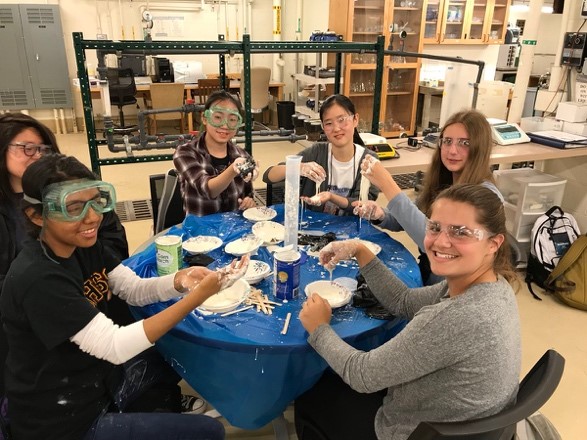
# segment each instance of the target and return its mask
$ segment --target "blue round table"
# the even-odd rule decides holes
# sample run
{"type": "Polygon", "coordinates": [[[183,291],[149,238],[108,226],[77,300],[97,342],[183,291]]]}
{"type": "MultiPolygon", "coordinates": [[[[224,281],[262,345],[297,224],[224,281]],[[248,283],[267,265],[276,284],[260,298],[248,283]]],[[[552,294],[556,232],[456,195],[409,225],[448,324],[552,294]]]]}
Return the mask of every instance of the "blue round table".
{"type": "MultiPolygon", "coordinates": [[[[229,316],[205,315],[196,310],[189,315],[171,331],[157,342],[158,349],[179,374],[234,426],[246,429],[258,429],[282,414],[286,407],[298,396],[308,389],[319,379],[327,364],[307,343],[307,335],[297,316],[305,296],[303,292],[305,285],[318,279],[329,279],[330,274],[318,264],[317,258],[308,256],[301,267],[300,296],[275,308],[272,315],[265,315],[252,309],[229,316]],[[287,334],[281,334],[287,312],[292,314],[287,334]]],[[[339,217],[307,211],[303,219],[309,223],[303,230],[334,232],[339,239],[359,237],[379,244],[382,250],[378,256],[388,267],[410,287],[421,286],[420,271],[413,256],[402,245],[364,221],[360,225],[357,217],[339,217]]],[[[406,323],[400,320],[380,320],[368,317],[363,311],[349,304],[333,311],[332,327],[346,342],[359,349],[368,350],[381,344],[399,332],[406,323]]],[[[167,233],[182,235],[184,240],[192,236],[209,235],[220,237],[224,243],[222,247],[208,254],[216,260],[208,267],[213,268],[228,264],[234,257],[224,253],[224,245],[250,232],[253,224],[245,219],[241,213],[229,212],[200,217],[188,216],[182,225],[171,228],[167,233]]],[[[152,242],[146,249],[123,262],[142,277],[156,276],[155,246],[152,242]]],[[[164,310],[173,301],[132,308],[136,318],[145,318],[164,310]]],[[[354,261],[337,265],[333,277],[357,277],[358,267],[354,261]]],[[[263,246],[253,258],[265,261],[272,267],[272,256],[263,246]]],[[[272,297],[272,276],[255,286],[272,297]]],[[[272,221],[283,223],[283,205],[274,206],[279,215],[272,221]]]]}

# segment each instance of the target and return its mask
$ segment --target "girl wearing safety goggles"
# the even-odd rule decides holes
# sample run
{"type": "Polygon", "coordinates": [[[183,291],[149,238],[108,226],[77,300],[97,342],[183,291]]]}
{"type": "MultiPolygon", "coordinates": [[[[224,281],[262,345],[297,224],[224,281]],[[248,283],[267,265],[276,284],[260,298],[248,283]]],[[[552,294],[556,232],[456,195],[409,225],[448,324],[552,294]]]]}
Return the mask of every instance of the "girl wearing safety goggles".
{"type": "MultiPolygon", "coordinates": [[[[26,220],[21,209],[22,191],[22,176],[28,167],[45,155],[60,152],[55,137],[49,128],[31,116],[21,113],[13,112],[0,115],[0,250],[0,294],[3,289],[4,280],[10,266],[22,248],[26,238],[26,220]]],[[[105,214],[98,233],[99,237],[112,253],[121,259],[128,258],[128,245],[124,228],[113,210],[105,214]]],[[[111,309],[116,309],[116,322],[121,325],[134,321],[126,304],[114,297],[110,304],[111,309]]],[[[6,339],[1,325],[0,328],[0,400],[4,395],[4,367],[7,354],[6,339]]],[[[1,417],[5,416],[4,411],[5,405],[1,405],[1,417]]]]}
{"type": "MultiPolygon", "coordinates": [[[[323,130],[329,142],[319,142],[301,151],[302,161],[300,167],[300,173],[302,177],[300,188],[301,199],[306,202],[311,210],[325,212],[337,215],[351,215],[353,211],[352,202],[359,199],[361,184],[360,163],[364,158],[376,154],[366,148],[357,130],[359,116],[352,101],[344,95],[336,94],[329,97],[324,101],[320,109],[320,114],[323,130]]],[[[284,181],[286,171],[283,163],[271,167],[264,173],[263,180],[269,184],[284,181]]],[[[378,188],[372,187],[368,195],[369,200],[375,200],[379,192],[378,188]]]]}
{"type": "Polygon", "coordinates": [[[214,213],[248,209],[254,206],[252,181],[258,176],[258,165],[248,153],[231,142],[242,125],[242,108],[240,102],[226,91],[219,91],[211,94],[206,103],[202,119],[202,123],[204,130],[200,136],[189,143],[179,146],[174,153],[174,165],[177,170],[186,212],[200,216],[214,213]]]}
{"type": "Polygon", "coordinates": [[[0,310],[8,336],[9,352],[6,368],[8,398],[10,403],[11,427],[15,438],[71,439],[116,438],[161,439],[166,438],[223,439],[223,424],[206,416],[169,413],[124,413],[125,409],[151,384],[143,382],[148,377],[142,369],[150,366],[147,357],[136,363],[134,358],[148,348],[207,298],[230,285],[243,274],[248,264],[248,257],[216,271],[203,268],[189,268],[167,276],[144,279],[139,277],[104,248],[97,233],[103,214],[114,209],[116,199],[113,186],[95,179],[92,172],[75,158],[56,154],[43,157],[29,167],[23,177],[23,208],[30,225],[30,235],[37,240],[28,241],[9,269],[0,301],[0,310]],[[174,301],[165,311],[127,326],[119,327],[109,317],[108,298],[114,294],[132,305],[144,305],[159,301],[174,301]],[[128,389],[136,390],[129,398],[128,389]],[[30,414],[35,414],[32,424],[30,414]]]}
{"type": "Polygon", "coordinates": [[[491,172],[489,162],[492,145],[491,128],[484,115],[475,110],[465,110],[452,115],[446,122],[440,134],[440,140],[424,179],[422,192],[415,203],[406,195],[379,161],[369,158],[361,164],[362,173],[377,187],[383,192],[388,200],[386,210],[374,202],[355,202],[355,214],[370,220],[378,226],[393,231],[405,230],[418,246],[421,252],[419,263],[424,283],[430,285],[438,282],[442,279],[431,272],[426,255],[423,251],[426,226],[426,214],[438,193],[443,189],[456,183],[471,183],[484,185],[503,199],[496,186],[491,172]]]}
{"type": "Polygon", "coordinates": [[[339,262],[355,257],[361,273],[375,296],[388,312],[409,321],[399,334],[367,353],[348,346],[329,326],[332,312],[329,304],[315,292],[304,304],[298,318],[310,335],[308,341],[337,374],[325,373],[318,383],[295,401],[295,422],[300,440],[304,429],[313,432],[317,428],[325,439],[348,438],[370,440],[407,439],[421,421],[449,422],[471,420],[498,413],[515,402],[521,365],[520,325],[516,299],[510,283],[518,279],[509,262],[510,253],[506,243],[505,211],[503,204],[494,192],[480,185],[458,184],[440,193],[432,205],[424,244],[433,272],[446,278],[433,286],[409,288],[359,240],[334,241],[320,251],[320,263],[331,269],[339,262]]]}

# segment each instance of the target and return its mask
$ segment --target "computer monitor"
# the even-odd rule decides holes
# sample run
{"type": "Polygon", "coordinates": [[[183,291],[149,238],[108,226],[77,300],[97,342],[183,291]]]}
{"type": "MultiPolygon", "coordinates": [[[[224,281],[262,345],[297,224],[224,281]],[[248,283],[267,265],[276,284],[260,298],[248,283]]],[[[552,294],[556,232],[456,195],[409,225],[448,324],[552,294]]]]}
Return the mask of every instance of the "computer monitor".
{"type": "Polygon", "coordinates": [[[134,76],[147,76],[146,61],[146,55],[122,54],[119,60],[119,67],[124,68],[132,68],[134,76]]]}
{"type": "Polygon", "coordinates": [[[173,61],[173,67],[175,82],[188,83],[197,84],[199,79],[203,79],[207,77],[203,72],[202,62],[198,61],[173,61]]]}

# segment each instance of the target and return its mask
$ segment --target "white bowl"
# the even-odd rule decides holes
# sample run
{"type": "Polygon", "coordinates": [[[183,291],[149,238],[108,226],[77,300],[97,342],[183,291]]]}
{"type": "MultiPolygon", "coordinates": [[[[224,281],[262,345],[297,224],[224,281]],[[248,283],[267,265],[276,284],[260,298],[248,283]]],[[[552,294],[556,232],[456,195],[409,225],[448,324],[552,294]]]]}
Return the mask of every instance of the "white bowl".
{"type": "Polygon", "coordinates": [[[182,243],[183,249],[190,254],[194,255],[197,254],[206,253],[216,249],[222,246],[223,241],[219,238],[214,236],[196,236],[188,239],[182,243]]]}
{"type": "Polygon", "coordinates": [[[255,236],[262,240],[264,245],[274,245],[283,241],[285,237],[285,229],[283,225],[279,223],[271,221],[261,221],[254,224],[252,228],[252,231],[255,236]]]}
{"type": "Polygon", "coordinates": [[[258,260],[250,260],[247,270],[243,278],[251,285],[255,284],[259,282],[269,275],[271,271],[270,266],[266,263],[262,261],[258,260]]]}
{"type": "Polygon", "coordinates": [[[235,282],[232,286],[222,290],[209,298],[200,305],[199,308],[209,312],[218,313],[224,313],[236,309],[246,298],[250,291],[250,286],[248,282],[241,278],[235,282]]]}
{"type": "Polygon", "coordinates": [[[263,242],[262,240],[253,235],[247,235],[229,243],[225,247],[225,252],[229,253],[235,256],[242,256],[250,253],[252,254],[256,252],[263,242]]]}
{"type": "Polygon", "coordinates": [[[352,292],[346,287],[340,284],[335,281],[331,282],[328,280],[319,280],[308,284],[305,288],[305,293],[308,298],[311,294],[316,293],[329,302],[330,306],[333,308],[341,307],[349,303],[352,297],[352,292]]]}
{"type": "Polygon", "coordinates": [[[270,220],[276,217],[277,213],[274,209],[267,207],[260,206],[262,207],[255,207],[247,209],[243,213],[243,217],[248,220],[253,222],[270,220]]]}

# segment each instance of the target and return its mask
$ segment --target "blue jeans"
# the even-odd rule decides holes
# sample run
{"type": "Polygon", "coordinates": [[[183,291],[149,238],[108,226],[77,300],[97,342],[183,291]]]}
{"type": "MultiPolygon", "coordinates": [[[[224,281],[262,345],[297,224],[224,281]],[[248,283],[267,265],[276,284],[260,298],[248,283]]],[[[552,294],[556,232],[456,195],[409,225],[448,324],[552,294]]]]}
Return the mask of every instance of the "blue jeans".
{"type": "Polygon", "coordinates": [[[224,440],[224,427],[218,420],[202,415],[181,414],[169,412],[169,402],[163,402],[168,393],[149,393],[156,390],[157,385],[163,385],[163,391],[169,386],[177,387],[178,413],[180,398],[178,383],[179,377],[158,353],[155,349],[149,349],[123,364],[124,376],[113,397],[115,405],[107,413],[107,409],[97,418],[83,440],[128,440],[132,439],[151,440],[224,440]]]}
{"type": "Polygon", "coordinates": [[[106,413],[98,418],[83,440],[127,440],[131,439],[152,440],[224,440],[224,425],[217,420],[207,416],[199,415],[168,413],[106,413]]]}

